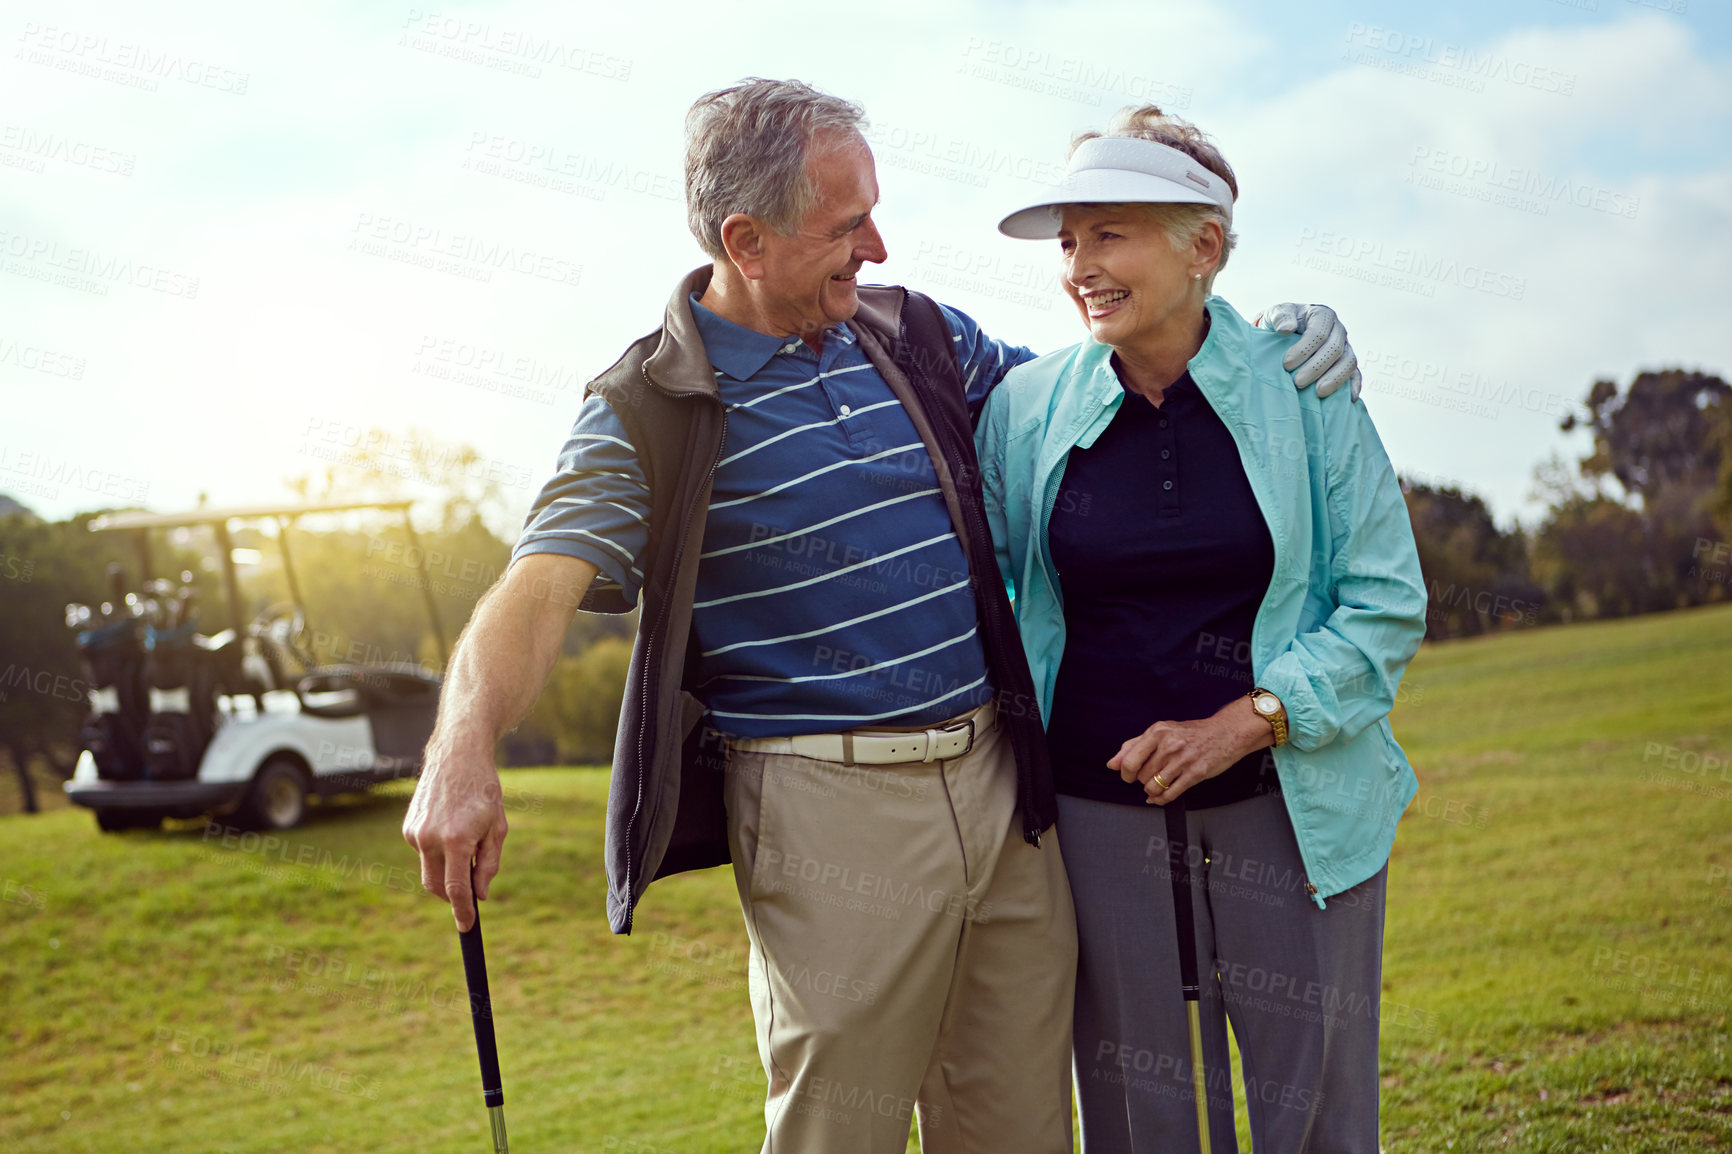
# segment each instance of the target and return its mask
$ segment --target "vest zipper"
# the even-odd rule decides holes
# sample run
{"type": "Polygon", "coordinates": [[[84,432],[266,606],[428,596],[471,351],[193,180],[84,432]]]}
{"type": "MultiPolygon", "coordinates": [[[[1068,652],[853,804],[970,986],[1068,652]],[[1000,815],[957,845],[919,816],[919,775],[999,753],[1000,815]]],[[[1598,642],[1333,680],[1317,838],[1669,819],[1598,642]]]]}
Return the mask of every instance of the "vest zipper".
{"type": "MultiPolygon", "coordinates": [[[[955,496],[969,533],[985,540],[988,552],[985,559],[990,567],[986,576],[978,572],[979,561],[967,535],[961,541],[972,579],[981,582],[999,578],[991,543],[990,528],[979,520],[980,511],[964,501],[959,489],[955,496]]],[[[1027,753],[1017,756],[1016,742],[1012,740],[1013,756],[1016,766],[1019,802],[1024,818],[1024,839],[1038,849],[1041,843],[1041,832],[1035,812],[1033,775],[1025,764],[1027,753]]],[[[1006,638],[1003,631],[1003,622],[990,612],[980,614],[992,638],[995,652],[1001,655],[1006,652],[1006,638]]],[[[898,336],[899,348],[910,348],[905,315],[898,315],[898,336]]],[[[994,669],[993,654],[987,653],[988,674],[992,675],[1000,694],[1005,692],[1000,669],[994,669]]],[[[939,433],[939,423],[933,421],[934,437],[942,453],[946,447],[939,433]]],[[[947,460],[954,486],[957,471],[947,460]]],[[[976,594],[977,613],[979,609],[979,594],[976,594]]],[[[1006,738],[1014,732],[1007,727],[1006,738]]]]}
{"type": "MultiPolygon", "coordinates": [[[[625,880],[626,912],[625,933],[629,935],[635,916],[636,897],[634,883],[633,838],[644,795],[644,780],[650,769],[646,756],[646,737],[654,722],[650,709],[651,689],[659,679],[659,671],[654,667],[653,647],[661,636],[671,602],[665,597],[658,618],[645,635],[644,672],[640,706],[640,721],[637,740],[639,770],[634,808],[626,827],[625,846],[626,859],[625,880]]],[[[693,501],[683,520],[671,570],[672,579],[677,582],[678,574],[696,505],[693,501]]],[[[716,451],[699,491],[708,489],[719,466],[726,440],[727,424],[726,406],[721,407],[722,428],[716,451]]],[[[649,375],[646,367],[640,366],[640,372],[648,386],[673,399],[686,399],[700,394],[671,392],[656,385],[649,375]]]]}

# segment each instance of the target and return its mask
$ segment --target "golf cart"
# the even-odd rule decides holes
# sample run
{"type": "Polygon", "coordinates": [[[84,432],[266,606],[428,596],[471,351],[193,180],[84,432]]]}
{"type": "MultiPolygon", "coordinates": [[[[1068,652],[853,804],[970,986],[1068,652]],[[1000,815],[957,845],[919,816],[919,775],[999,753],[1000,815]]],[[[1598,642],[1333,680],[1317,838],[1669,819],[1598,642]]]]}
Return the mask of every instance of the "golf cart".
{"type": "MultiPolygon", "coordinates": [[[[320,665],[307,647],[309,628],[289,552],[288,529],[300,516],[368,508],[398,510],[415,555],[424,558],[408,515],[409,501],[200,509],[181,514],[111,513],[91,520],[91,531],[132,531],[140,566],[139,588],[128,592],[122,566],[108,566],[112,599],[95,611],[84,605],[67,606],[67,625],[74,629],[91,699],[76,770],[65,786],[70,801],[94,810],[98,827],[106,832],[159,825],[163,818],[208,815],[253,829],[289,829],[303,820],[309,794],[332,795],[419,773],[424,746],[431,734],[442,678],[409,662],[320,665]],[[230,626],[210,637],[199,631],[198,592],[189,571],[178,582],[152,576],[151,529],[211,527],[218,547],[231,615],[230,626]],[[249,623],[244,620],[229,522],[274,520],[291,601],[270,606],[249,623]]],[[[446,656],[443,635],[423,561],[422,587],[442,666],[446,656]]]]}

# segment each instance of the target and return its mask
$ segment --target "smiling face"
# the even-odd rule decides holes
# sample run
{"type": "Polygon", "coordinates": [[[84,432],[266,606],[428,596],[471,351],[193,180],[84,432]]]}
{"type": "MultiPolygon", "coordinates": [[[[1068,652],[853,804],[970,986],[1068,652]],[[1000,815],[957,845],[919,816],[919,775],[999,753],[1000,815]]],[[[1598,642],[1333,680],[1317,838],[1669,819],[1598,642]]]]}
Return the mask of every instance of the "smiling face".
{"type": "Polygon", "coordinates": [[[786,237],[768,229],[761,230],[756,281],[764,315],[779,331],[806,337],[851,318],[858,308],[855,276],[864,263],[885,261],[887,253],[871,216],[879,195],[871,151],[857,135],[816,142],[807,159],[807,172],[815,193],[814,202],[793,234],[786,237]]]}
{"type": "Polygon", "coordinates": [[[1141,205],[1078,205],[1063,208],[1059,238],[1063,259],[1063,285],[1096,340],[1113,347],[1141,345],[1175,325],[1191,324],[1201,311],[1204,294],[1198,272],[1206,277],[1219,257],[1222,235],[1218,225],[1207,221],[1195,239],[1176,250],[1166,227],[1141,205]]]}

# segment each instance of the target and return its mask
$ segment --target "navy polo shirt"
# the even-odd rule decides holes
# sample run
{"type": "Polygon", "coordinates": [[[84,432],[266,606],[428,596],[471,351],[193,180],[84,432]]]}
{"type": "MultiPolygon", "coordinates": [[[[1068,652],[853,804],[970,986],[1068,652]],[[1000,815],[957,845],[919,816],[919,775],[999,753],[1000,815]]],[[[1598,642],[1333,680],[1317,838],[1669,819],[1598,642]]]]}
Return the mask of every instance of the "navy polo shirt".
{"type": "MultiPolygon", "coordinates": [[[[968,559],[954,529],[929,455],[909,415],[844,324],[827,328],[817,353],[800,340],[752,331],[710,311],[693,296],[690,306],[727,413],[726,434],[711,491],[693,602],[694,693],[707,705],[711,726],[733,737],[757,737],[832,732],[877,725],[926,726],[969,711],[993,697],[968,559]]],[[[604,397],[589,396],[560,455],[560,471],[543,487],[512,555],[551,551],[592,561],[602,582],[636,600],[649,528],[649,486],[627,431],[604,397]]],[[[1033,358],[1032,351],[992,340],[966,315],[941,305],[956,348],[972,412],[1014,365],[1033,358]]]]}
{"type": "MultiPolygon", "coordinates": [[[[1049,522],[1050,549],[1062,593],[1067,634],[1047,732],[1058,793],[1104,801],[1144,805],[1146,792],[1105,766],[1122,744],[1158,721],[1203,719],[1253,688],[1250,654],[1251,627],[1273,573],[1273,545],[1231,434],[1187,373],[1165,390],[1159,407],[1128,389],[1110,423],[1089,447],[1071,449],[1049,522]]],[[[1221,774],[1190,788],[1183,797],[1191,809],[1224,804],[1278,789],[1268,749],[1244,757],[1221,774]]]]}

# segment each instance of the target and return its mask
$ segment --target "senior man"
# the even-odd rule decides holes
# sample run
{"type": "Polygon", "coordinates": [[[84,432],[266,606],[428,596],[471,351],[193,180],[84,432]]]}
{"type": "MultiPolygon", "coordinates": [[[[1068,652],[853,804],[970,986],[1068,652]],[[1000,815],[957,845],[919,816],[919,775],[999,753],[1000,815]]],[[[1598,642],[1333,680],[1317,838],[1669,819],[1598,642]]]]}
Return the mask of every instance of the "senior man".
{"type": "MultiPolygon", "coordinates": [[[[1055,803],[1032,684],[986,526],[970,423],[1006,370],[1035,354],[988,339],[968,317],[901,288],[857,286],[856,273],[887,255],[871,215],[879,197],[860,108],[799,83],[754,80],[700,97],[687,116],[686,184],[690,227],[713,261],[680,281],[662,323],[591,384],[554,475],[539,495],[503,576],[481,601],[456,650],[404,835],[420,853],[424,887],[449,901],[460,929],[487,892],[507,829],[491,751],[536,700],[574,611],[642,611],[620,721],[607,814],[608,911],[613,930],[627,934],[643,888],[668,873],[731,862],[750,943],[749,988],[767,1089],[765,1152],[901,1152],[916,1112],[924,1151],[1045,1152],[1070,1150],[1069,1060],[1075,917],[1052,826],[1055,803]]],[[[1332,315],[1323,310],[1298,344],[1321,361],[1295,378],[1310,381],[1335,362],[1328,387],[1358,378],[1332,315]]]]}

